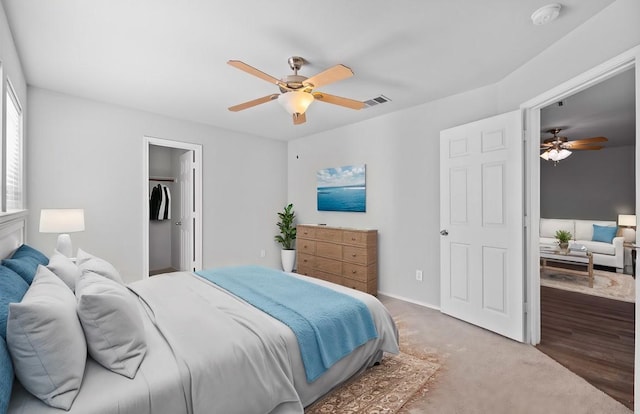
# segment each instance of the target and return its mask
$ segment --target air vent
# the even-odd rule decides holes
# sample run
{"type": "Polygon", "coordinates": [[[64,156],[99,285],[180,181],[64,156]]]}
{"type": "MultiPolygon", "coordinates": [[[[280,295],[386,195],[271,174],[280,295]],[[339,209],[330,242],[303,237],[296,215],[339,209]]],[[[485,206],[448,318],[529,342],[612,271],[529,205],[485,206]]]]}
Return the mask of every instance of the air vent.
{"type": "Polygon", "coordinates": [[[379,95],[379,96],[373,98],[365,101],[366,108],[374,106],[385,103],[391,101],[389,98],[383,95],[379,95]]]}

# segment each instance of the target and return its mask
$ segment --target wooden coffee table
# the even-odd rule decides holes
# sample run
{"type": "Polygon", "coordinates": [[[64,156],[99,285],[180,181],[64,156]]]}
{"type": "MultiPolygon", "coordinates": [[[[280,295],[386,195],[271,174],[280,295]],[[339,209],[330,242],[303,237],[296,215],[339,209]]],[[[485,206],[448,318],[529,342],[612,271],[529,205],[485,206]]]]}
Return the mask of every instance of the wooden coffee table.
{"type": "Polygon", "coordinates": [[[555,272],[567,274],[587,277],[589,281],[589,287],[593,287],[594,276],[593,275],[593,260],[592,253],[587,250],[569,250],[567,253],[561,252],[556,248],[548,248],[541,246],[540,252],[541,266],[541,271],[552,270],[555,272]],[[580,270],[558,266],[563,264],[570,265],[584,266],[586,270],[580,270]]]}

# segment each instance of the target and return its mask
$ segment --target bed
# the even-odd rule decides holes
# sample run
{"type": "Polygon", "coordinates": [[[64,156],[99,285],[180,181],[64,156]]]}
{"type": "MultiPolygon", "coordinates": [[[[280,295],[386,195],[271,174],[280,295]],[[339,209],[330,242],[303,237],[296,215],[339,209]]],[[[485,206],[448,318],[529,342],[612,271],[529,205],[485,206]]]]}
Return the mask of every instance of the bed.
{"type": "MultiPolygon", "coordinates": [[[[299,340],[287,324],[249,304],[237,294],[233,294],[205,277],[189,272],[174,272],[131,283],[127,287],[135,302],[146,344],[145,354],[132,378],[112,371],[88,355],[80,387],[68,411],[49,406],[26,390],[16,378],[14,382],[8,409],[9,414],[56,413],[136,413],[170,414],[189,413],[302,413],[304,408],[337,386],[381,360],[384,352],[398,353],[397,328],[384,306],[373,296],[327,282],[294,274],[282,274],[290,283],[309,282],[315,287],[341,293],[365,305],[376,331],[375,338],[368,340],[340,359],[311,381],[305,366],[299,340]]],[[[0,225],[0,253],[7,258],[22,243],[25,224],[17,222],[0,225]]]]}

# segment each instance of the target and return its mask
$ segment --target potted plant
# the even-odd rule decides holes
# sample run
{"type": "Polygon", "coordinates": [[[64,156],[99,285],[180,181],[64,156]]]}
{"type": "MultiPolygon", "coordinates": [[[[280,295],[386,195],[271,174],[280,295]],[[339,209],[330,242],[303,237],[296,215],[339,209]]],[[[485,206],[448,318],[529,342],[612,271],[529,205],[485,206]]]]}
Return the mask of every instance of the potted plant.
{"type": "Polygon", "coordinates": [[[291,203],[284,207],[283,212],[278,212],[279,221],[277,223],[280,232],[281,233],[275,236],[275,241],[279,243],[282,247],[281,255],[282,267],[285,272],[291,272],[293,269],[295,261],[295,253],[294,242],[296,238],[296,228],[294,223],[295,213],[293,210],[293,205],[291,203]]]}
{"type": "Polygon", "coordinates": [[[569,231],[563,230],[557,230],[555,234],[555,238],[559,241],[558,242],[560,249],[560,251],[564,253],[568,252],[569,244],[570,239],[571,241],[572,235],[569,231]]]}

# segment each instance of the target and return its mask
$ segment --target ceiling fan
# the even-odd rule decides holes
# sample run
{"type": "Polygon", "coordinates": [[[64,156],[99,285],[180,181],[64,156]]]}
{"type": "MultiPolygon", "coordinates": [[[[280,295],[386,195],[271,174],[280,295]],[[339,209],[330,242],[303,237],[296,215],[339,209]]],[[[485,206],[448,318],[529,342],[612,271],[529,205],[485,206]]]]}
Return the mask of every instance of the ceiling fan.
{"type": "Polygon", "coordinates": [[[281,104],[292,116],[294,125],[299,125],[307,121],[305,112],[310,104],[315,100],[358,110],[365,106],[364,102],[328,94],[320,91],[315,91],[315,88],[324,86],[353,76],[353,71],[340,63],[309,78],[297,74],[305,61],[302,57],[294,56],[287,60],[294,73],[278,79],[259,70],[243,62],[236,60],[228,60],[228,64],[275,85],[280,89],[281,94],[272,94],[253,100],[229,107],[230,111],[236,112],[256,106],[277,99],[281,104]]]}
{"type": "Polygon", "coordinates": [[[544,159],[553,161],[555,166],[560,160],[567,158],[574,150],[599,150],[604,147],[601,145],[593,145],[591,144],[606,142],[609,140],[605,137],[601,136],[570,141],[564,136],[558,136],[562,128],[553,128],[546,131],[547,132],[553,134],[553,136],[544,140],[540,146],[540,150],[545,151],[539,156],[544,159]]]}

